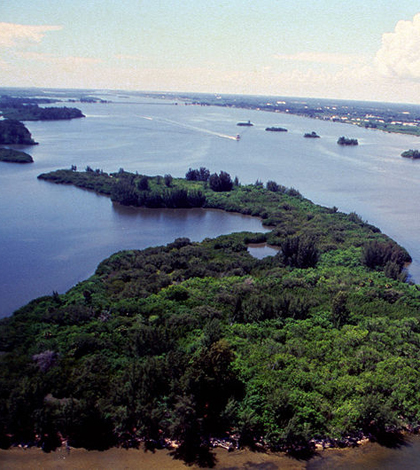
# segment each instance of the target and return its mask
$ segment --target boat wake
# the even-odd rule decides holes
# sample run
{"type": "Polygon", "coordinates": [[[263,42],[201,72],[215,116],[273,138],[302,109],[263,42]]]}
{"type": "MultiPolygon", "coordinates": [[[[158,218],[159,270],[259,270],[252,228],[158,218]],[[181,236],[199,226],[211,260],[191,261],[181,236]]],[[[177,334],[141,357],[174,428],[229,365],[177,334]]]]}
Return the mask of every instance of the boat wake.
{"type": "Polygon", "coordinates": [[[208,134],[213,135],[218,137],[236,141],[239,140],[238,135],[234,136],[228,135],[229,134],[220,133],[203,128],[198,127],[183,123],[164,118],[154,118],[147,116],[138,116],[144,119],[155,121],[172,125],[182,128],[191,130],[208,134]]]}

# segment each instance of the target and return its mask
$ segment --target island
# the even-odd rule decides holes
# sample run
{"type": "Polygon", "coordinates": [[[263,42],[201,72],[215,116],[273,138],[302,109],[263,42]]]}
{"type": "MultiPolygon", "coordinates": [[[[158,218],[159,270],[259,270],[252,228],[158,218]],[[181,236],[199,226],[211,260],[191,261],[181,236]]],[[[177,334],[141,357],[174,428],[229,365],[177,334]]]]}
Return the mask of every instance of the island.
{"type": "Polygon", "coordinates": [[[312,133],[305,133],[304,136],[306,138],[320,138],[320,136],[314,131],[310,132],[312,133]]]}
{"type": "Polygon", "coordinates": [[[86,97],[81,97],[80,100],[81,103],[100,103],[102,104],[109,103],[109,101],[94,97],[88,96],[84,96],[86,97]]]}
{"type": "Polygon", "coordinates": [[[404,158],[419,159],[420,157],[420,152],[419,150],[415,150],[411,149],[406,151],[405,151],[400,155],[404,158]]]}
{"type": "Polygon", "coordinates": [[[79,109],[66,107],[41,107],[39,104],[49,103],[56,100],[41,99],[24,97],[11,97],[6,95],[0,96],[0,111],[4,118],[22,121],[55,120],[64,120],[85,117],[79,109]]]}
{"type": "Polygon", "coordinates": [[[349,138],[342,136],[337,140],[337,144],[344,146],[357,146],[358,144],[358,140],[356,139],[349,138]]]}
{"type": "Polygon", "coordinates": [[[31,163],[33,162],[33,158],[28,154],[24,152],[6,148],[0,148],[0,161],[6,162],[17,163],[31,163]]]}
{"type": "Polygon", "coordinates": [[[3,108],[1,109],[3,116],[12,119],[23,121],[31,121],[62,120],[66,120],[86,117],[78,108],[60,107],[40,107],[36,105],[25,106],[12,108],[3,108]]]}
{"type": "Polygon", "coordinates": [[[285,128],[279,127],[268,127],[264,130],[274,132],[286,132],[289,131],[285,128]]]}
{"type": "Polygon", "coordinates": [[[120,170],[111,174],[90,167],[78,172],[75,167],[42,175],[43,184],[71,184],[110,196],[114,204],[154,207],[199,207],[229,211],[260,217],[268,233],[242,232],[196,242],[181,237],[165,246],[119,252],[100,263],[93,275],[63,294],[55,293],[34,300],[0,322],[0,443],[3,448],[18,444],[37,445],[48,451],[58,447],[64,438],[70,446],[101,450],[114,446],[155,448],[164,446],[172,449],[173,455],[190,463],[211,460],[214,445],[232,449],[245,446],[307,455],[324,446],[356,446],[364,439],[398,439],[398,432],[412,430],[418,425],[420,342],[420,290],[406,282],[404,266],[412,260],[406,250],[355,214],[313,204],[296,190],[273,181],[244,185],[224,171],[212,172],[204,168],[188,170],[185,179],[164,175],[152,176],[120,170]],[[279,248],[278,254],[260,260],[251,256],[247,248],[251,243],[266,243],[279,248]]]}
{"type": "Polygon", "coordinates": [[[253,126],[253,122],[252,124],[251,121],[248,120],[247,122],[239,122],[238,121],[237,126],[243,126],[247,127],[246,126],[250,127],[253,126]]]}
{"type": "Polygon", "coordinates": [[[3,145],[15,144],[22,145],[35,145],[37,144],[32,138],[31,134],[24,124],[16,120],[9,119],[0,120],[0,144],[3,145]]]}

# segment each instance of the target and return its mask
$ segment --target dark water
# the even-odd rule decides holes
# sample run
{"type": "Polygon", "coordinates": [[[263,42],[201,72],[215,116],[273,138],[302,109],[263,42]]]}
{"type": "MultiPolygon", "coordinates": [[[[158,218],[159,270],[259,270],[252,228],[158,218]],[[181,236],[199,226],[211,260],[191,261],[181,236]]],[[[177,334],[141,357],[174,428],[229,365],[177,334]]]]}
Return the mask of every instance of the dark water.
{"type": "Polygon", "coordinates": [[[102,259],[119,249],[138,248],[167,243],[179,236],[188,236],[195,240],[239,230],[261,230],[260,222],[230,214],[194,212],[144,211],[116,208],[107,199],[85,191],[38,181],[35,177],[42,172],[78,165],[79,170],[89,166],[115,172],[120,168],[150,175],[170,173],[174,176],[183,176],[189,167],[207,166],[211,171],[226,170],[245,183],[274,179],[279,183],[297,188],[307,197],[318,203],[337,207],[345,212],[355,211],[366,220],[378,226],[408,249],[415,261],[409,270],[416,279],[420,279],[420,248],[417,241],[420,230],[420,162],[403,159],[399,155],[403,150],[419,147],[419,138],[362,129],[348,125],[318,121],[295,116],[225,108],[175,105],[165,102],[158,106],[155,101],[107,96],[116,102],[105,104],[79,104],[88,118],[61,122],[31,122],[26,124],[40,145],[24,149],[34,157],[35,164],[23,166],[0,163],[0,300],[0,316],[7,315],[30,299],[56,290],[62,292],[91,274],[102,259]],[[336,141],[340,134],[359,139],[359,147],[344,148],[337,145],[336,141]],[[269,133],[264,130],[266,126],[280,126],[288,128],[288,133],[269,133]],[[255,125],[250,128],[238,128],[235,123],[250,119],[255,125]],[[303,133],[314,130],[322,139],[303,139],[303,133]],[[242,135],[239,143],[232,138],[239,131],[242,135]]]}

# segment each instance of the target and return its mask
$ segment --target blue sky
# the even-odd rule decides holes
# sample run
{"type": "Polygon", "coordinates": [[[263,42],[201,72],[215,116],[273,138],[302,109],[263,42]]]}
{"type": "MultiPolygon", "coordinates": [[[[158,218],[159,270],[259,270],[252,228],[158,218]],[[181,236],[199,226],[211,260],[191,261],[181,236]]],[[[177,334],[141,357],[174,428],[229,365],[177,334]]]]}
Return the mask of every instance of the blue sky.
{"type": "Polygon", "coordinates": [[[136,90],[266,94],[409,102],[420,103],[420,3],[412,0],[352,0],[235,0],[229,1],[177,0],[4,0],[0,6],[0,83],[4,86],[19,86],[128,89],[136,90]]]}

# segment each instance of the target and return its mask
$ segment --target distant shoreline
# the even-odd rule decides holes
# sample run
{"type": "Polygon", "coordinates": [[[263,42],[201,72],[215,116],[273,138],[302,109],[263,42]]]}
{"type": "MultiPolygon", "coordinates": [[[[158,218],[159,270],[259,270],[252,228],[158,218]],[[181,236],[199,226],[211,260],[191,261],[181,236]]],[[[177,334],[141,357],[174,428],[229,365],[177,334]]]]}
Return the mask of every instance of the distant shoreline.
{"type": "Polygon", "coordinates": [[[420,136],[420,106],[416,105],[347,100],[340,100],[308,98],[247,95],[220,95],[187,93],[183,94],[171,93],[145,93],[141,95],[161,99],[182,100],[187,104],[203,106],[215,106],[273,112],[281,114],[287,114],[333,122],[355,125],[367,129],[380,130],[384,132],[420,136]]]}

